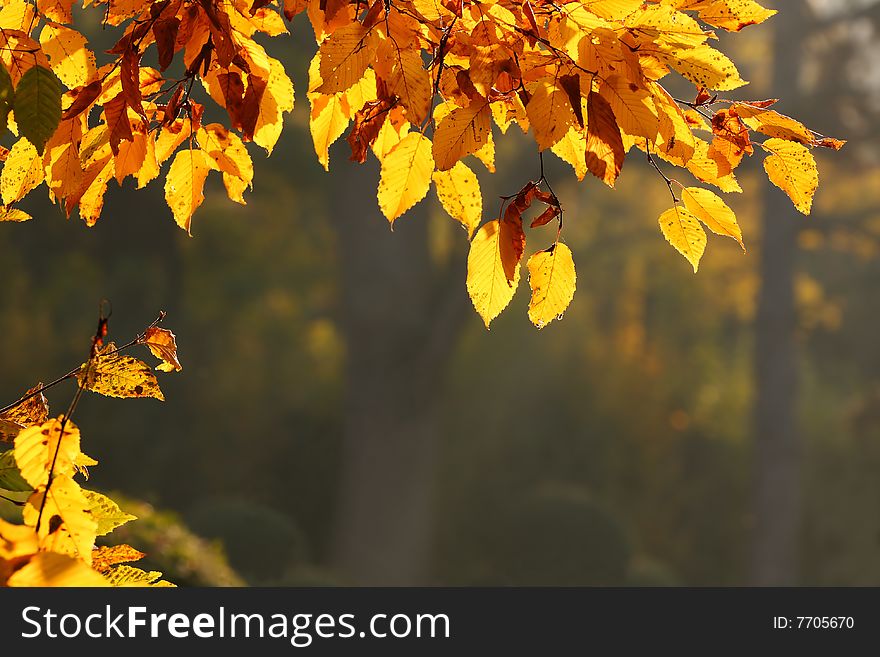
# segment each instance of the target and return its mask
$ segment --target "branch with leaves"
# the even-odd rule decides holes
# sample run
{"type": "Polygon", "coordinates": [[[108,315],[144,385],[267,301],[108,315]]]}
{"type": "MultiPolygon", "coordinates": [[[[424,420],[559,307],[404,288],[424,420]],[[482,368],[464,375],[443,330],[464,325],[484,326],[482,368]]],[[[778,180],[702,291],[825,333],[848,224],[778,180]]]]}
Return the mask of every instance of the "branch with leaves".
{"type": "Polygon", "coordinates": [[[180,371],[175,335],[159,325],[164,318],[164,312],[134,339],[120,347],[105,342],[109,320],[103,313],[103,306],[85,363],[49,384],[36,386],[0,411],[0,443],[13,443],[13,448],[0,452],[0,487],[4,499],[22,507],[22,525],[0,520],[0,586],[168,586],[159,572],[147,572],[127,564],[145,556],[129,545],[96,548],[95,539],[136,518],[122,511],[116,503],[102,494],[82,488],[75,477],[88,478],[88,468],[98,463],[81,451],[81,434],[71,419],[85,390],[113,397],[151,397],[164,399],[150,365],[121,353],[137,345],[146,346],[160,361],[158,371],[180,371]],[[48,403],[42,392],[69,379],[77,379],[76,389],[66,412],[57,418],[50,419],[48,403]]]}
{"type": "MultiPolygon", "coordinates": [[[[427,195],[432,183],[445,211],[463,226],[471,243],[467,288],[486,326],[507,306],[516,290],[527,235],[520,218],[501,216],[484,221],[482,193],[474,165],[495,172],[495,130],[504,135],[513,124],[534,138],[539,153],[549,151],[572,166],[579,181],[589,174],[613,188],[629,152],[642,149],[669,187],[675,202],[660,218],[661,233],[697,270],[709,240],[705,229],[744,242],[734,213],[715,191],[680,183],[661,169],[661,161],[724,193],[742,192],[735,171],[745,157],[764,151],[766,172],[804,214],[809,213],[819,180],[812,148],[841,148],[844,142],[828,138],[771,109],[775,101],[745,101],[718,96],[746,85],[733,62],[713,46],[717,30],[735,32],[775,15],[754,0],[344,0],[178,0],[116,2],[84,0],[83,5],[102,12],[103,24],[122,33],[102,63],[73,24],[72,0],[33,3],[6,0],[0,13],[0,131],[8,129],[18,138],[2,157],[0,220],[23,221],[31,218],[16,204],[43,183],[51,199],[92,226],[99,218],[110,179],[134,178],[140,189],[165,173],[165,198],[178,225],[189,233],[210,172],[220,173],[230,200],[243,204],[254,174],[248,141],[271,154],[294,103],[293,85],[281,62],[270,56],[256,37],[287,34],[284,19],[307,15],[318,46],[309,68],[310,131],[319,162],[328,170],[330,146],[347,132],[353,161],[364,162],[371,152],[381,163],[377,204],[391,225],[427,195]],[[674,99],[663,86],[664,78],[677,74],[695,86],[694,101],[674,99]],[[206,102],[225,110],[226,122],[202,124],[206,102]]],[[[531,320],[540,328],[564,312],[574,291],[574,266],[561,238],[561,210],[554,246],[528,260],[532,283],[531,320]]]]}

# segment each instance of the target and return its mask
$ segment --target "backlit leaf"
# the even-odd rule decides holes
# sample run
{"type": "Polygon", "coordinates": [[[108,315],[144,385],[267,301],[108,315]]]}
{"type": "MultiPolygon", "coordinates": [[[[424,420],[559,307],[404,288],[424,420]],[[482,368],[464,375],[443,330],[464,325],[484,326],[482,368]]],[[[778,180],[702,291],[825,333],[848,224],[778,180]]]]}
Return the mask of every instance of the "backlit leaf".
{"type": "Polygon", "coordinates": [[[430,186],[431,176],[434,166],[431,141],[418,133],[413,132],[405,136],[382,160],[381,175],[378,190],[378,200],[381,211],[392,225],[396,219],[425,197],[430,186]]]}
{"type": "Polygon", "coordinates": [[[546,250],[540,251],[531,256],[527,264],[532,295],[529,307],[529,318],[540,330],[555,319],[561,318],[573,298],[576,285],[576,273],[571,251],[564,243],[558,242],[546,250]]]}
{"type": "Polygon", "coordinates": [[[763,148],[771,153],[764,161],[764,168],[771,182],[784,191],[791,199],[797,209],[806,216],[810,213],[814,196],[819,182],[818,169],[812,153],[804,146],[794,142],[773,138],[764,142],[763,148]]]}
{"type": "Polygon", "coordinates": [[[707,237],[705,231],[700,225],[698,218],[686,208],[677,205],[662,214],[659,220],[661,230],[668,242],[686,258],[692,264],[695,274],[698,270],[700,261],[705,251],[707,243],[707,237]]]}

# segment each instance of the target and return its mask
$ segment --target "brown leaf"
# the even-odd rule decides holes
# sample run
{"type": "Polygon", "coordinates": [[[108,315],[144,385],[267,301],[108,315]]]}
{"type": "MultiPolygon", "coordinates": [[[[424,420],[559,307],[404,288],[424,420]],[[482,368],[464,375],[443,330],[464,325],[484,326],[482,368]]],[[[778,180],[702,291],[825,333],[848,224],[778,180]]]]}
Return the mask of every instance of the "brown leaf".
{"type": "Polygon", "coordinates": [[[147,346],[154,355],[163,362],[155,368],[161,371],[181,371],[182,367],[179,362],[177,355],[176,337],[172,331],[163,328],[151,327],[147,329],[141,342],[147,346]]]}
{"type": "Polygon", "coordinates": [[[158,53],[159,68],[162,71],[166,70],[173,60],[177,35],[180,25],[180,20],[175,17],[162,19],[155,22],[152,29],[156,42],[158,53]]]}
{"type": "Polygon", "coordinates": [[[90,107],[101,93],[102,89],[102,83],[99,79],[70,92],[74,97],[73,102],[62,115],[62,120],[68,120],[77,116],[90,107]]]}
{"type": "Polygon", "coordinates": [[[127,103],[123,92],[120,93],[104,105],[104,112],[107,125],[110,133],[109,138],[111,148],[114,154],[118,154],[120,142],[124,140],[133,141],[133,136],[130,121],[127,114],[127,103]]]}
{"type": "MultiPolygon", "coordinates": [[[[37,424],[42,424],[48,420],[49,408],[45,396],[40,392],[0,415],[0,441],[8,442],[15,438],[21,429],[37,424]]],[[[34,387],[27,391],[20,399],[26,398],[40,388],[43,384],[39,383],[34,387]]]]}

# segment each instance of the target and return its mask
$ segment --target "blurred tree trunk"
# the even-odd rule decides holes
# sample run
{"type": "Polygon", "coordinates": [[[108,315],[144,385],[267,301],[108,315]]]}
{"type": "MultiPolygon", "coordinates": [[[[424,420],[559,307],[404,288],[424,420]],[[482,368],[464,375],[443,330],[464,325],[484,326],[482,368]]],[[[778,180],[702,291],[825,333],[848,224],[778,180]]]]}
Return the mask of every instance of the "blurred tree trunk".
{"type": "MultiPolygon", "coordinates": [[[[763,207],[763,236],[761,254],[761,281],[755,329],[755,422],[753,515],[755,520],[752,550],[751,580],[754,585],[771,586],[793,585],[797,578],[798,535],[801,517],[801,440],[796,421],[797,381],[796,313],[794,293],[798,227],[803,218],[780,190],[766,182],[763,207]]],[[[806,36],[809,19],[805,0],[783,3],[778,0],[774,4],[782,12],[774,19],[776,29],[772,63],[773,71],[771,87],[788,108],[797,107],[802,100],[799,93],[800,61],[800,46],[806,36]]]]}
{"type": "Polygon", "coordinates": [[[441,280],[429,252],[427,212],[431,200],[423,202],[398,221],[392,234],[375,201],[378,174],[375,167],[339,162],[333,180],[337,190],[330,199],[330,210],[337,229],[338,256],[341,262],[340,294],[341,318],[347,346],[346,399],[335,537],[333,547],[334,566],[344,578],[357,585],[412,585],[426,582],[432,531],[432,494],[440,429],[438,407],[443,377],[442,368],[456,342],[467,301],[464,286],[441,280]]]}

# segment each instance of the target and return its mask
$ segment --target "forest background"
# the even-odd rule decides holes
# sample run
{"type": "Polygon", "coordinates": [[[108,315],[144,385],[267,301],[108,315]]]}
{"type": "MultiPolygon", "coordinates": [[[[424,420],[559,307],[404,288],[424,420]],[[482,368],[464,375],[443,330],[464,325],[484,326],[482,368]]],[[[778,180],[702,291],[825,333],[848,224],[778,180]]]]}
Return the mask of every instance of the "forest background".
{"type": "MultiPolygon", "coordinates": [[[[648,164],[632,157],[613,192],[594,179],[578,184],[567,165],[548,154],[545,170],[566,208],[566,239],[578,263],[578,290],[566,317],[539,332],[525,319],[526,294],[487,331],[470,306],[464,283],[467,238],[433,198],[396,223],[393,234],[374,201],[377,166],[350,164],[343,139],[332,148],[330,175],[316,162],[308,129],[308,102],[300,97],[271,159],[259,158],[247,207],[234,206],[211,180],[191,239],[173,223],[158,186],[136,191],[130,181],[108,193],[103,220],[90,229],[35,196],[21,206],[38,219],[0,230],[0,366],[0,399],[12,401],[38,378],[51,379],[81,360],[101,297],[113,300],[112,333],[132,336],[162,308],[177,336],[184,372],[163,380],[167,401],[119,401],[87,396],[76,413],[100,462],[89,487],[122,493],[140,518],[121,539],[149,553],[168,578],[181,584],[653,584],[732,585],[747,584],[876,585],[880,583],[880,315],[876,292],[880,279],[880,4],[868,0],[801,0],[771,3],[784,13],[721,43],[751,82],[746,97],[782,97],[779,110],[851,143],[841,153],[817,153],[823,178],[811,217],[800,216],[753,162],[743,166],[744,195],[726,199],[738,214],[750,252],[731,241],[714,240],[698,275],[658,236],[655,218],[668,204],[668,190],[648,164]]],[[[481,180],[486,200],[508,192],[539,171],[532,147],[512,134],[498,143],[499,173],[481,180]]],[[[302,90],[314,41],[301,17],[292,25],[293,37],[267,43],[302,90]]],[[[100,24],[80,26],[97,49],[103,45],[100,24]]],[[[46,396],[59,409],[72,392],[61,386],[46,396]]]]}

